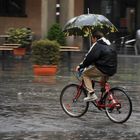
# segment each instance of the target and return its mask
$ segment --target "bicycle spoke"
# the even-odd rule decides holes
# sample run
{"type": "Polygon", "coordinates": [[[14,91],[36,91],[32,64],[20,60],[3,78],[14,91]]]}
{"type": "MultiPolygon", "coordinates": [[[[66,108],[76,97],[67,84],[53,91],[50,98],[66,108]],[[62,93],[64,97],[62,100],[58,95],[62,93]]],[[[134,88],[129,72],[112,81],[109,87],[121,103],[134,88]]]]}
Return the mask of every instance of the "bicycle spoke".
{"type": "Polygon", "coordinates": [[[85,114],[88,109],[89,103],[87,103],[83,102],[83,100],[86,95],[83,89],[79,89],[79,85],[73,84],[71,84],[67,86],[62,90],[60,98],[60,102],[63,109],[67,114],[73,117],[79,117],[85,114]]]}

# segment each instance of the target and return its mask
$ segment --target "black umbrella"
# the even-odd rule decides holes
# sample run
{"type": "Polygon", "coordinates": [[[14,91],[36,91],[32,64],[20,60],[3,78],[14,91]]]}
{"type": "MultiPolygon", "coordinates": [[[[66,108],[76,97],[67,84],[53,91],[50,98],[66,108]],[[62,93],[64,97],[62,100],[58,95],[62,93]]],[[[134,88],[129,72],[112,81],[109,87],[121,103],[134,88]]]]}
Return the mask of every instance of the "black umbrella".
{"type": "Polygon", "coordinates": [[[63,31],[67,37],[68,36],[74,35],[77,36],[82,36],[86,37],[92,34],[91,33],[91,32],[97,30],[103,32],[105,34],[107,34],[119,31],[117,29],[105,16],[97,14],[84,14],[79,16],[78,16],[71,19],[66,23],[63,29],[63,31]]]}

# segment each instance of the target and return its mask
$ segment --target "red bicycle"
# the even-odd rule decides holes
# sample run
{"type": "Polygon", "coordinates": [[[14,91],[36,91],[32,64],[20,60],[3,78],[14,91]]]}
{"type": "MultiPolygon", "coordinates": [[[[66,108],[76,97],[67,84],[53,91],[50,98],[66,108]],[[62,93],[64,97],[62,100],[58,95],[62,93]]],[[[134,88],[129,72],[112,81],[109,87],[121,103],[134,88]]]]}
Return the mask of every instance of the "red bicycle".
{"type": "Polygon", "coordinates": [[[84,102],[84,100],[83,100],[87,95],[87,91],[84,84],[84,81],[79,79],[80,78],[76,76],[80,82],[79,84],[69,84],[64,87],[61,92],[60,98],[60,102],[61,106],[65,113],[72,117],[80,117],[86,113],[88,111],[89,103],[91,103],[100,110],[104,110],[108,118],[112,121],[116,123],[123,123],[127,121],[131,115],[132,111],[132,104],[131,100],[124,89],[120,87],[117,87],[111,88],[109,83],[107,82],[105,86],[104,92],[101,92],[104,90],[100,90],[100,82],[98,81],[94,81],[92,80],[93,85],[96,90],[96,95],[99,91],[98,100],[90,102],[84,102]]]}

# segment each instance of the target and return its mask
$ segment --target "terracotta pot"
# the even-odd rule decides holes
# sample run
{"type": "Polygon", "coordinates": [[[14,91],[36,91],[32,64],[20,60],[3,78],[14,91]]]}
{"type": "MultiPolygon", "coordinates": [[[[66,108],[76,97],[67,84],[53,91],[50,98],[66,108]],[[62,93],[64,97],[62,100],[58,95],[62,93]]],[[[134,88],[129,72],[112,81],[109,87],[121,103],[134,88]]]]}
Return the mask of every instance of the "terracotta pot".
{"type": "Polygon", "coordinates": [[[51,75],[56,75],[57,69],[57,65],[42,65],[44,66],[37,65],[33,65],[33,69],[34,75],[42,76],[51,75]]]}
{"type": "Polygon", "coordinates": [[[26,48],[14,48],[13,53],[15,56],[24,56],[26,53],[26,48]]]}

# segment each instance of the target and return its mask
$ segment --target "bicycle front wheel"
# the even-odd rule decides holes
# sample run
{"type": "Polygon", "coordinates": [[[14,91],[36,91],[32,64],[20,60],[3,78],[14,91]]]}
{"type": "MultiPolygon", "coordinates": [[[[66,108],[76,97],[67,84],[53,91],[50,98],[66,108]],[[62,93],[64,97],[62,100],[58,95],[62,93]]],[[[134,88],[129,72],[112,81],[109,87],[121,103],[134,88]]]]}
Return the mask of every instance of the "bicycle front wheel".
{"type": "Polygon", "coordinates": [[[105,109],[106,113],[110,120],[116,123],[122,123],[126,122],[129,118],[132,112],[132,103],[129,97],[126,92],[122,89],[117,87],[118,88],[112,88],[107,94],[105,101],[105,109]]]}
{"type": "Polygon", "coordinates": [[[88,102],[84,102],[83,100],[86,96],[86,90],[85,92],[84,88],[80,88],[79,85],[75,84],[70,84],[65,87],[64,88],[61,93],[60,98],[60,102],[61,106],[65,113],[72,117],[80,117],[86,113],[88,109],[89,105],[89,103],[88,102]]]}

